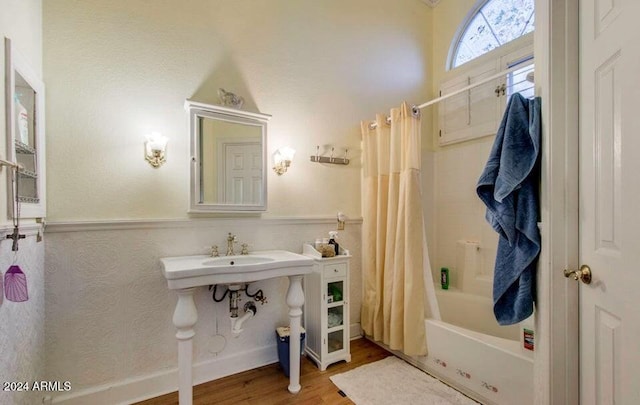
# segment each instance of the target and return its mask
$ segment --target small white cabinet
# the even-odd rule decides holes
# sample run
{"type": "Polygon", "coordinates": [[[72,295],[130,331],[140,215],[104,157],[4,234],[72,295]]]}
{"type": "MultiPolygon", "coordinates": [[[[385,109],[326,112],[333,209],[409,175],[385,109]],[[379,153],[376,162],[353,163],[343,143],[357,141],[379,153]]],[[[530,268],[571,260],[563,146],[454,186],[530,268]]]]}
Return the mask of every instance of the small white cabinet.
{"type": "Polygon", "coordinates": [[[5,37],[5,98],[6,120],[6,157],[9,164],[17,167],[12,170],[6,170],[7,174],[8,194],[9,199],[8,204],[9,216],[14,218],[18,215],[22,218],[41,218],[46,216],[45,142],[44,125],[45,101],[44,84],[36,72],[32,70],[23,56],[12,47],[12,41],[5,37]]]}
{"type": "Polygon", "coordinates": [[[340,255],[330,258],[322,258],[320,253],[308,244],[303,244],[303,254],[313,258],[314,262],[313,271],[305,276],[304,281],[305,300],[304,313],[305,327],[306,331],[305,350],[306,355],[316,362],[320,370],[326,370],[328,365],[342,360],[351,361],[349,342],[349,263],[351,256],[348,251],[340,247],[340,255]]]}

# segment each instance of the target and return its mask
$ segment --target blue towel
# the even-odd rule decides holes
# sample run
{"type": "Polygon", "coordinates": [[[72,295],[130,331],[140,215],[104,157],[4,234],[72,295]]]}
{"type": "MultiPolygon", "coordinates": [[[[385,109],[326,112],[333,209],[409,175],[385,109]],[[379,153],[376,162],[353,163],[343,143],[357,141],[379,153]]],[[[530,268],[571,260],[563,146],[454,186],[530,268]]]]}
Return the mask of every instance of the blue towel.
{"type": "Polygon", "coordinates": [[[508,325],[520,322],[532,314],[535,296],[536,266],[541,244],[538,226],[539,199],[538,194],[540,177],[539,164],[540,140],[540,97],[530,100],[518,94],[514,94],[509,101],[486,166],[477,184],[477,194],[487,207],[486,219],[500,236],[498,246],[494,273],[493,292],[494,314],[499,324],[508,325]]]}

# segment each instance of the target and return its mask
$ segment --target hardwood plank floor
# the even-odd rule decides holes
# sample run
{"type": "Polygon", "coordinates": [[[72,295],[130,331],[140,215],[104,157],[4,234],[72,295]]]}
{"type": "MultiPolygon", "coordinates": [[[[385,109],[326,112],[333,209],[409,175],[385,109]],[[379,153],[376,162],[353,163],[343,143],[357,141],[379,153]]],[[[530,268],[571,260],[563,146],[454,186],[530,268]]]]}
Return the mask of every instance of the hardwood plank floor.
{"type": "MultiPolygon", "coordinates": [[[[251,404],[270,405],[292,404],[309,405],[329,404],[334,405],[354,404],[349,399],[340,395],[336,386],[330,381],[329,377],[355,368],[362,365],[380,360],[392,354],[366,339],[351,340],[351,351],[352,359],[350,363],[342,362],[331,365],[324,371],[320,371],[312,361],[303,356],[301,370],[301,380],[302,390],[297,394],[290,394],[287,389],[289,380],[284,374],[278,363],[250,370],[206,383],[194,386],[194,405],[247,405],[251,404]]],[[[138,403],[135,405],[178,405],[178,394],[175,392],[138,403]]]]}

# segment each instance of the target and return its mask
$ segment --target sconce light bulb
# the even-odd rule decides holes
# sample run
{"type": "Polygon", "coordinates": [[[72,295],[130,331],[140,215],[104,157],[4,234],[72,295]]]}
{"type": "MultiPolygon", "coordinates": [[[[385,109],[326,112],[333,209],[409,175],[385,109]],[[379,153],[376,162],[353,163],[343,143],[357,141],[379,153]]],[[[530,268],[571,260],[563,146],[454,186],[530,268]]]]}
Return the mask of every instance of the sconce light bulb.
{"type": "Polygon", "coordinates": [[[294,157],[296,152],[293,148],[286,146],[279,150],[280,155],[283,157],[283,160],[291,162],[292,161],[294,157]]]}
{"type": "Polygon", "coordinates": [[[145,149],[145,160],[151,164],[155,168],[160,167],[166,160],[165,155],[168,138],[162,135],[158,132],[153,132],[146,136],[145,149]]]}
{"type": "Polygon", "coordinates": [[[292,161],[295,154],[295,150],[287,146],[279,149],[274,152],[273,157],[274,165],[273,170],[279,175],[284,174],[290,166],[292,161]]]}

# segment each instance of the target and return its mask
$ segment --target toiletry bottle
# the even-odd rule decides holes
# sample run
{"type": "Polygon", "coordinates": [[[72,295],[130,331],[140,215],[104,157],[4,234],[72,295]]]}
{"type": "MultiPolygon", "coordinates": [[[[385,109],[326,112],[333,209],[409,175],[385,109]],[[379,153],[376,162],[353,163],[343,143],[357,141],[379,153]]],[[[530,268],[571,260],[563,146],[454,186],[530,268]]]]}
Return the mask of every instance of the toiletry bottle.
{"type": "Polygon", "coordinates": [[[441,282],[441,287],[443,290],[447,290],[449,286],[449,269],[445,267],[444,267],[442,268],[441,269],[441,276],[440,274],[441,282]]]}
{"type": "Polygon", "coordinates": [[[521,331],[521,337],[520,335],[521,345],[522,349],[529,351],[535,351],[535,338],[534,323],[534,319],[533,315],[519,323],[521,331]]]}
{"type": "Polygon", "coordinates": [[[332,245],[334,245],[335,253],[336,256],[339,255],[339,245],[336,241],[335,239],[336,239],[338,232],[336,231],[330,231],[329,234],[330,238],[328,243],[332,245]]]}

